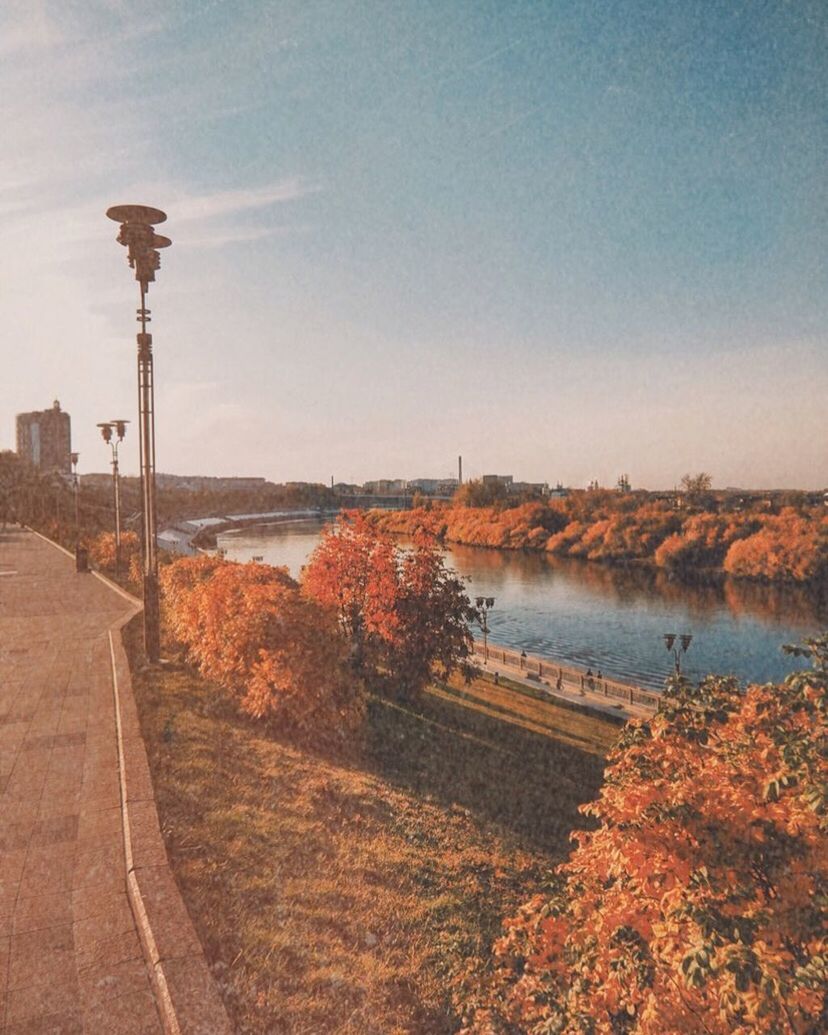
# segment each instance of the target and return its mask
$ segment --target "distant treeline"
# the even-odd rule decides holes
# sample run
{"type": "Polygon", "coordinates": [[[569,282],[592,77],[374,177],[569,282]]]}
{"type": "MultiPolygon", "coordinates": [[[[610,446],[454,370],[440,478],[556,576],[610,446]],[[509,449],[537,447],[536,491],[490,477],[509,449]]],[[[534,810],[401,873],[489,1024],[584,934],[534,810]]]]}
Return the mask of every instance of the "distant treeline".
{"type": "Polygon", "coordinates": [[[736,577],[776,581],[814,582],[828,577],[828,514],[825,507],[812,505],[794,495],[770,501],[741,502],[709,493],[693,498],[660,499],[644,492],[623,494],[601,491],[575,491],[565,498],[508,505],[508,501],[489,506],[427,505],[407,511],[372,512],[371,520],[386,531],[409,535],[428,528],[443,541],[491,548],[536,551],[609,563],[646,563],[688,578],[722,571],[736,577]]]}

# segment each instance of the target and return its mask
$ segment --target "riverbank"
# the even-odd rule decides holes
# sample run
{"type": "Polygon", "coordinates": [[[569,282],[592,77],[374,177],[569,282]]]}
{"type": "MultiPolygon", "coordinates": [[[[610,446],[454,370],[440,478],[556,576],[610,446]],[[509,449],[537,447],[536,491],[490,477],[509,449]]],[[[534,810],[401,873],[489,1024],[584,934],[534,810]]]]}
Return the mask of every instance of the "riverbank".
{"type": "Polygon", "coordinates": [[[585,825],[577,806],[595,796],[601,783],[605,755],[619,735],[618,724],[546,703],[542,722],[514,705],[511,719],[488,714],[490,683],[467,687],[483,704],[463,701],[458,694],[427,693],[418,710],[376,698],[370,702],[364,738],[346,758],[312,751],[268,735],[264,727],[238,715],[227,696],[178,661],[151,671],[141,668],[138,628],[128,629],[136,694],[165,839],[176,877],[237,1030],[258,1034],[295,1030],[356,1035],[367,1031],[454,1032],[460,1023],[452,979],[470,968],[485,968],[492,940],[500,933],[501,919],[544,886],[548,873],[569,851],[569,831],[585,825]]]}
{"type": "Polygon", "coordinates": [[[582,493],[566,499],[509,506],[470,507],[433,505],[405,511],[369,511],[369,520],[382,531],[410,536],[426,530],[446,543],[578,558],[610,565],[637,566],[664,571],[677,577],[703,579],[730,577],[747,580],[819,586],[828,576],[828,517],[823,506],[781,507],[776,513],[756,508],[743,511],[679,510],[671,503],[650,499],[634,500],[605,493],[582,493]]]}

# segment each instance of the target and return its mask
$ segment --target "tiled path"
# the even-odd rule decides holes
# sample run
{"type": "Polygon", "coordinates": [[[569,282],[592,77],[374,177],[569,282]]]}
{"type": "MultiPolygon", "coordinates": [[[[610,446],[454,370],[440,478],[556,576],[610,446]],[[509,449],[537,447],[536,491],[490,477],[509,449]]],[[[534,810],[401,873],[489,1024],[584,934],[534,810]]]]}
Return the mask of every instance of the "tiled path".
{"type": "Polygon", "coordinates": [[[111,667],[107,630],[131,612],[132,605],[92,575],[76,574],[71,559],[30,532],[10,530],[0,534],[0,1031],[5,1035],[73,1035],[77,1033],[156,1033],[162,1031],[144,958],[127,897],[111,667]]]}

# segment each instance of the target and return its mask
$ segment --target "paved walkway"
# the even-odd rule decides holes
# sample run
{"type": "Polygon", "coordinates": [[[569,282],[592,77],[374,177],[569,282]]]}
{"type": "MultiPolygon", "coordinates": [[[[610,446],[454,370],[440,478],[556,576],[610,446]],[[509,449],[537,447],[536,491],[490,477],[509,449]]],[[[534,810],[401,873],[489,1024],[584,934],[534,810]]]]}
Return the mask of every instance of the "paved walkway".
{"type": "Polygon", "coordinates": [[[126,656],[117,630],[138,609],[138,603],[91,574],[76,574],[71,556],[27,530],[0,531],[0,1035],[157,1035],[231,1035],[232,1028],[167,860],[126,656]]]}
{"type": "Polygon", "coordinates": [[[496,672],[501,676],[527,687],[537,692],[541,691],[551,699],[570,703],[582,708],[617,719],[649,719],[654,713],[654,709],[637,703],[633,704],[605,697],[596,691],[581,691],[579,687],[565,680],[560,691],[556,687],[555,680],[551,678],[530,678],[521,667],[495,660],[491,656],[486,664],[478,656],[476,660],[486,677],[492,678],[496,672]]]}
{"type": "Polygon", "coordinates": [[[74,1035],[78,1033],[157,1033],[162,1031],[148,970],[127,895],[112,673],[107,631],[133,613],[135,606],[90,574],[76,574],[71,559],[30,532],[12,529],[0,533],[0,1031],[5,1035],[74,1035]]]}

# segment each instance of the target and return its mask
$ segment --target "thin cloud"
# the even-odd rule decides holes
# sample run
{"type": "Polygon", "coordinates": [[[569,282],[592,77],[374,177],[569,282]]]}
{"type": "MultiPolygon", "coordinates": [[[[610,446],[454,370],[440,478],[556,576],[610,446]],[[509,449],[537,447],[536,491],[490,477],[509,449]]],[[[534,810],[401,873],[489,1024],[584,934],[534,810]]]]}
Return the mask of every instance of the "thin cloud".
{"type": "Polygon", "coordinates": [[[306,182],[299,177],[285,179],[259,188],[220,191],[209,194],[186,196],[175,203],[175,217],[176,221],[200,220],[229,215],[301,199],[309,194],[316,192],[320,188],[306,182]]]}
{"type": "Polygon", "coordinates": [[[186,232],[182,235],[177,235],[176,242],[180,247],[191,248],[220,248],[230,244],[244,243],[279,236],[303,232],[306,228],[302,226],[290,227],[278,226],[269,228],[252,228],[245,230],[233,230],[221,231],[196,237],[188,237],[186,232]]]}

